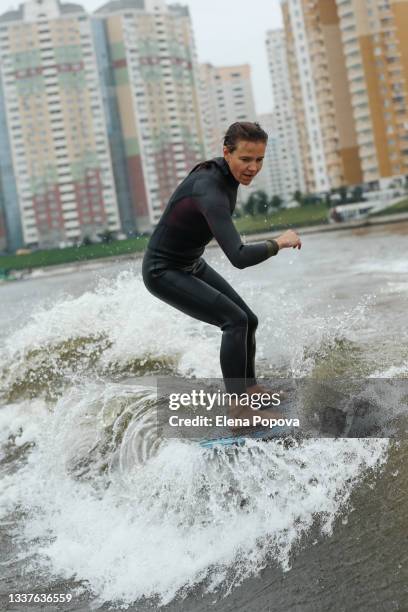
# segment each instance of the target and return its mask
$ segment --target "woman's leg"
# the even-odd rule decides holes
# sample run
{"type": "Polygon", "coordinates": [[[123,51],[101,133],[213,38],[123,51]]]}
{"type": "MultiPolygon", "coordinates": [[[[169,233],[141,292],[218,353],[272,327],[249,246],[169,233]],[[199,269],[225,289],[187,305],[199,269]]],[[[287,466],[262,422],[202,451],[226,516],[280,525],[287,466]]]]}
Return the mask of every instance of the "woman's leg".
{"type": "Polygon", "coordinates": [[[246,343],[247,347],[246,387],[250,387],[257,384],[255,370],[255,362],[256,346],[255,335],[258,324],[258,318],[241,297],[224,278],[211,267],[205,260],[201,259],[199,264],[194,274],[198,278],[199,278],[220,292],[234,302],[240,308],[245,312],[248,318],[248,327],[246,343]]]}
{"type": "Polygon", "coordinates": [[[243,394],[246,389],[248,318],[248,316],[244,310],[226,295],[196,276],[179,270],[165,270],[157,274],[150,274],[144,266],[143,276],[145,284],[149,291],[158,298],[192,317],[213,325],[220,327],[223,333],[220,354],[221,367],[226,389],[230,393],[243,394]]]}

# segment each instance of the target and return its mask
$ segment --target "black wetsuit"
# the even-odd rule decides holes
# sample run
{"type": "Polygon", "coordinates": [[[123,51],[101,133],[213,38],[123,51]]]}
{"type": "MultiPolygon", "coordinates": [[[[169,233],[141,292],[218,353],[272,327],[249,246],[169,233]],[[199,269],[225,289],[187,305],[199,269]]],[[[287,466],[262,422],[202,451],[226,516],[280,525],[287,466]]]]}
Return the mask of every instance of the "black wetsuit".
{"type": "Polygon", "coordinates": [[[226,280],[206,263],[202,257],[205,247],[214,237],[234,267],[243,268],[257,264],[276,254],[279,249],[276,241],[272,240],[244,246],[231,218],[235,206],[239,182],[233,176],[224,158],[214,158],[195,167],[174,192],[149,242],[143,261],[143,279],[148,290],[158,298],[197,319],[220,327],[223,332],[220,355],[221,367],[227,392],[245,393],[246,387],[255,384],[255,333],[258,322],[257,317],[226,280]]]}

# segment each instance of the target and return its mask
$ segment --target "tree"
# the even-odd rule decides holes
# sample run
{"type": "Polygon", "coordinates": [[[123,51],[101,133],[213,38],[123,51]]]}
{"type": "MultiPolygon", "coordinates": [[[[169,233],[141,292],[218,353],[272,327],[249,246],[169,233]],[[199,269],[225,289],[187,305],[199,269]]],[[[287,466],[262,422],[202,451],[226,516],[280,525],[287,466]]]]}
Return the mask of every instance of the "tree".
{"type": "Polygon", "coordinates": [[[338,192],[341,197],[341,204],[345,204],[348,202],[348,198],[347,189],[345,186],[341,186],[338,190],[338,192]]]}
{"type": "Polygon", "coordinates": [[[303,196],[301,191],[300,190],[296,190],[293,195],[293,199],[298,202],[300,206],[303,204],[303,196]]]}
{"type": "Polygon", "coordinates": [[[355,186],[352,192],[352,201],[357,203],[358,202],[365,201],[365,199],[363,193],[363,188],[360,186],[355,186]]]}
{"type": "Polygon", "coordinates": [[[101,232],[97,234],[98,236],[101,240],[101,242],[107,244],[113,242],[115,239],[115,233],[110,230],[107,228],[101,232]]]}
{"type": "Polygon", "coordinates": [[[243,206],[244,212],[249,215],[254,216],[257,202],[256,203],[256,199],[255,194],[251,194],[243,206]]]}
{"type": "Polygon", "coordinates": [[[82,240],[81,245],[82,246],[89,246],[93,244],[93,243],[89,235],[85,235],[82,240]]]}
{"type": "Polygon", "coordinates": [[[258,190],[250,195],[243,207],[244,211],[252,216],[256,214],[266,214],[268,207],[268,199],[266,193],[260,190],[258,190]]]}
{"type": "Polygon", "coordinates": [[[270,203],[270,207],[273,209],[278,209],[282,207],[283,202],[282,198],[278,195],[274,195],[271,199],[270,203]]]}
{"type": "Polygon", "coordinates": [[[314,194],[305,194],[302,199],[302,206],[306,206],[313,205],[321,202],[320,197],[314,194]]]}
{"type": "Polygon", "coordinates": [[[269,203],[267,195],[264,191],[260,190],[256,192],[255,191],[256,203],[256,212],[260,214],[266,214],[268,213],[269,203]]]}

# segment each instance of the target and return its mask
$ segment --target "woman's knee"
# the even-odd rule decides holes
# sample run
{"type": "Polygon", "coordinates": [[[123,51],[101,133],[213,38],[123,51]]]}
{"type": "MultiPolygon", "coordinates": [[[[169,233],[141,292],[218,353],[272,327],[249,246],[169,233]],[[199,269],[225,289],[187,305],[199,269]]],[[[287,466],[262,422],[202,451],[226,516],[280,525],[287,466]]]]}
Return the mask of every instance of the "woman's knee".
{"type": "Polygon", "coordinates": [[[248,329],[248,317],[246,313],[241,309],[237,307],[231,310],[227,319],[221,327],[222,330],[236,328],[242,328],[246,330],[248,329]]]}
{"type": "Polygon", "coordinates": [[[215,311],[220,322],[220,327],[223,331],[232,328],[241,328],[248,329],[248,315],[246,311],[222,294],[219,294],[214,306],[215,306],[215,311]]]}
{"type": "Polygon", "coordinates": [[[248,329],[254,331],[257,329],[258,325],[258,317],[252,311],[248,311],[250,312],[247,312],[248,324],[248,329]]]}

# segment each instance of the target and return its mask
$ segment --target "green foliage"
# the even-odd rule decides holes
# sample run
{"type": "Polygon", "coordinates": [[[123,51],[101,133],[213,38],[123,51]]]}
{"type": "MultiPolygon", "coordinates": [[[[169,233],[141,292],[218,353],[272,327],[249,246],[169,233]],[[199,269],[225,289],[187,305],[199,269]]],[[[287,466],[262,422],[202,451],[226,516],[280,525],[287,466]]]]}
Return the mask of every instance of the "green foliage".
{"type": "Polygon", "coordinates": [[[302,194],[301,190],[296,190],[293,195],[293,199],[298,202],[300,206],[306,206],[317,205],[323,201],[321,197],[315,194],[311,193],[302,194]]]}
{"type": "Polygon", "coordinates": [[[347,187],[342,186],[337,189],[335,189],[334,188],[333,193],[339,195],[340,197],[340,201],[336,202],[336,204],[347,204],[347,187]]]}
{"type": "Polygon", "coordinates": [[[283,203],[281,198],[279,196],[275,196],[269,201],[267,194],[262,190],[258,190],[250,195],[243,207],[245,213],[251,216],[260,215],[266,215],[271,212],[272,208],[280,208],[283,203]]]}
{"type": "Polygon", "coordinates": [[[256,215],[255,214],[257,201],[255,195],[256,194],[251,194],[247,200],[243,205],[243,209],[246,214],[252,216],[256,215]]]}
{"type": "Polygon", "coordinates": [[[99,233],[98,232],[98,237],[100,238],[102,243],[107,244],[112,243],[115,239],[115,233],[108,229],[106,229],[99,233]]]}
{"type": "Polygon", "coordinates": [[[85,235],[83,239],[82,238],[81,246],[89,246],[93,244],[92,240],[89,235],[85,235]]]}
{"type": "Polygon", "coordinates": [[[307,194],[302,197],[302,206],[312,206],[317,204],[321,202],[321,198],[319,196],[312,194],[307,194]]]}
{"type": "Polygon", "coordinates": [[[114,241],[107,244],[94,244],[86,246],[71,247],[60,249],[39,250],[27,255],[8,255],[0,256],[0,267],[7,270],[16,270],[77,262],[106,257],[111,257],[143,251],[145,248],[149,238],[146,236],[142,236],[119,241],[114,241]]]}
{"type": "Polygon", "coordinates": [[[355,187],[354,187],[352,192],[351,201],[355,203],[363,201],[365,201],[365,199],[363,195],[363,189],[361,186],[357,186],[355,187]]]}
{"type": "Polygon", "coordinates": [[[350,195],[346,186],[342,186],[336,189],[332,189],[331,192],[332,195],[337,195],[341,199],[335,198],[336,201],[334,202],[333,198],[329,197],[331,201],[331,205],[338,204],[344,204],[355,203],[365,201],[363,188],[357,184],[352,190],[350,195]]]}
{"type": "Polygon", "coordinates": [[[286,229],[292,227],[298,228],[304,226],[328,223],[327,212],[327,208],[325,203],[320,203],[313,205],[291,208],[283,208],[266,215],[259,215],[251,217],[248,216],[238,219],[235,224],[239,232],[246,233],[267,232],[265,231],[286,229]]]}
{"type": "Polygon", "coordinates": [[[282,207],[283,203],[283,201],[281,197],[277,195],[274,195],[271,199],[270,204],[270,208],[273,209],[279,209],[282,207]]]}
{"type": "Polygon", "coordinates": [[[264,214],[268,212],[269,204],[269,203],[267,195],[264,191],[260,190],[256,192],[255,192],[254,196],[256,197],[256,213],[260,214],[264,214]]]}

